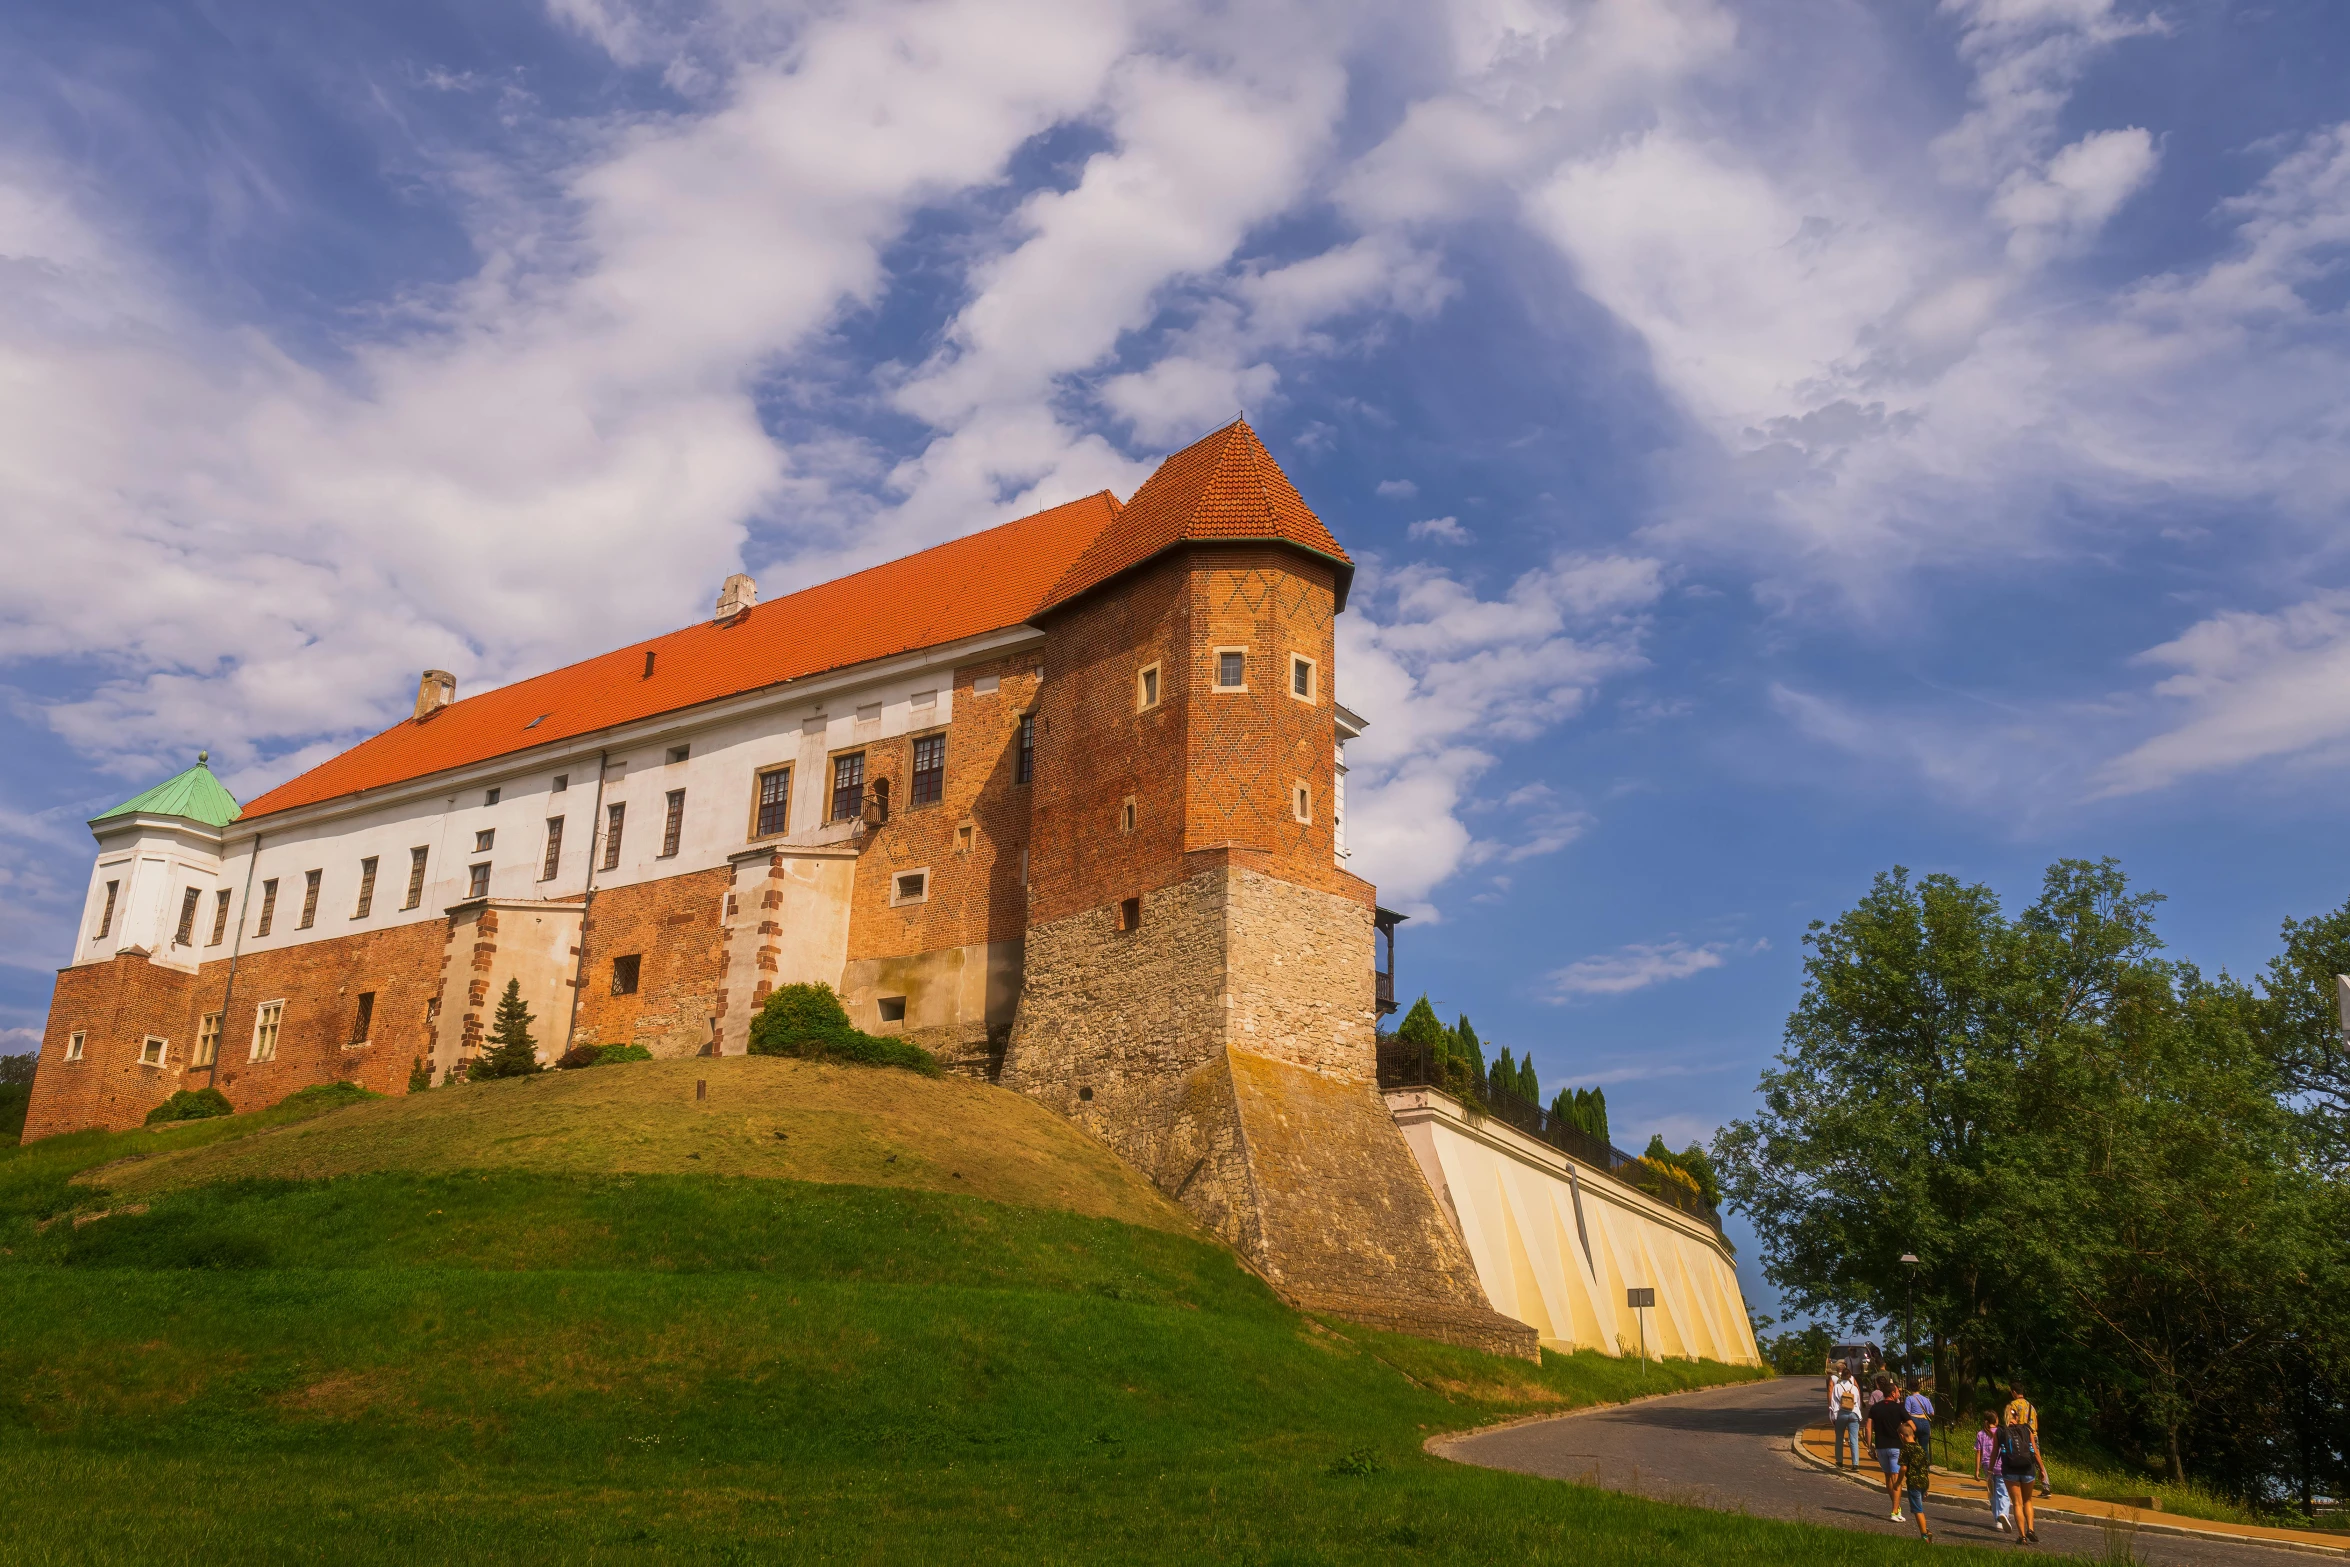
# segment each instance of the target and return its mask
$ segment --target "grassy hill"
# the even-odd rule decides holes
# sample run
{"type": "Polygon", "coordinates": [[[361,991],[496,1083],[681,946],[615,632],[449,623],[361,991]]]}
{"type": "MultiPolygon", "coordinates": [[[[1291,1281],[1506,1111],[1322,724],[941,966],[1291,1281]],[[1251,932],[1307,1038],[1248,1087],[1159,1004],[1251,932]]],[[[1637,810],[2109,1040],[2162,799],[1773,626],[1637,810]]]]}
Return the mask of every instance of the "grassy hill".
{"type": "MultiPolygon", "coordinates": [[[[1882,1562],[1902,1544],[1693,1511],[1442,1463],[1420,1451],[1429,1433],[1633,1393],[1640,1369],[1597,1356],[1547,1356],[1540,1367],[1300,1317],[1081,1134],[1010,1095],[976,1085],[786,1061],[646,1063],[336,1107],[332,1093],[253,1115],[153,1132],[75,1135],[0,1154],[0,1460],[13,1478],[0,1561],[353,1561],[357,1562],[1188,1561],[1882,1562]]],[[[1729,1379],[1737,1369],[1683,1364],[1648,1369],[1649,1387],[1729,1379]]]]}

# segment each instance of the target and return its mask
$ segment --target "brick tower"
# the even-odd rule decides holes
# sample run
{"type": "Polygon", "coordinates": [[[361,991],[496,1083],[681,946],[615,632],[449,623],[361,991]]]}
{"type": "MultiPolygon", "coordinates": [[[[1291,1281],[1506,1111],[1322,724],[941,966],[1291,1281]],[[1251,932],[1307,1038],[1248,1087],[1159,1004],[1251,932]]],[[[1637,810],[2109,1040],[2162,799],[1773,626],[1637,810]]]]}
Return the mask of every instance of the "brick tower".
{"type": "Polygon", "coordinates": [[[1353,564],[1243,421],[1168,459],[1046,596],[1044,676],[1033,718],[1036,755],[1024,992],[1001,1080],[1083,1124],[1190,1209],[1296,1304],[1356,1320],[1517,1354],[1534,1353],[1534,1330],[1495,1312],[1376,1088],[1372,887],[1339,867],[1332,817],[1337,741],[1332,636],[1353,564]]]}

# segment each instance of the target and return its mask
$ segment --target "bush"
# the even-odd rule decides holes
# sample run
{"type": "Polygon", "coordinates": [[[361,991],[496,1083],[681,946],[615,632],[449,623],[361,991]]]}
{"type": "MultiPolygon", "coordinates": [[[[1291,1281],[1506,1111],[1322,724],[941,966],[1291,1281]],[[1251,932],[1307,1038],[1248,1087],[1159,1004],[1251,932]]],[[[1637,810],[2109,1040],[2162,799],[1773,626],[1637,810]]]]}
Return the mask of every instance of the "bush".
{"type": "Polygon", "coordinates": [[[644,1047],[632,1044],[579,1045],[565,1052],[555,1063],[557,1068],[566,1070],[652,1059],[652,1053],[644,1047]]]}
{"type": "Polygon", "coordinates": [[[934,1077],[941,1074],[935,1056],[907,1040],[872,1036],[853,1028],[839,999],[828,984],[790,984],[773,991],[750,1026],[749,1054],[846,1061],[868,1065],[897,1067],[934,1077]]]}
{"type": "Polygon", "coordinates": [[[29,1100],[37,1059],[32,1053],[0,1056],[0,1145],[12,1142],[20,1137],[29,1107],[29,1100]]]}
{"type": "Polygon", "coordinates": [[[431,1090],[433,1086],[433,1075],[431,1066],[423,1060],[422,1056],[412,1057],[412,1066],[407,1085],[408,1092],[413,1093],[431,1090]]]}
{"type": "Polygon", "coordinates": [[[232,1115],[235,1111],[229,1100],[216,1088],[207,1087],[197,1090],[178,1090],[148,1113],[144,1123],[151,1126],[190,1120],[232,1115]]]}

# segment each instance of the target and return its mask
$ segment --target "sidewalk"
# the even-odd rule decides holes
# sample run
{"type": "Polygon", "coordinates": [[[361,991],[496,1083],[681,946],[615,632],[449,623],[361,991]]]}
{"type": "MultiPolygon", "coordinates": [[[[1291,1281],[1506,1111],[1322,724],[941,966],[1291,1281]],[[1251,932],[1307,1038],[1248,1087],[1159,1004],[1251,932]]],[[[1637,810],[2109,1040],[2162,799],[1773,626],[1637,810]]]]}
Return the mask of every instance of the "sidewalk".
{"type": "MultiPolygon", "coordinates": [[[[2058,1493],[2036,1493],[2034,1509],[2100,1520],[2107,1520],[2148,1531],[2242,1540],[2315,1553],[2350,1557],[2350,1538],[2340,1534],[2213,1521],[2058,1493]]],[[[1990,1504],[1984,1484],[1973,1477],[1936,1465],[1934,1498],[1988,1508],[1990,1504]]],[[[1809,1426],[1797,1434],[1796,1452],[1821,1468],[1835,1469],[1833,1432],[1826,1424],[1809,1426]]],[[[1855,1482],[1882,1490],[1881,1478],[1870,1459],[1864,1458],[1865,1468],[1854,1476],[1855,1482]]]]}

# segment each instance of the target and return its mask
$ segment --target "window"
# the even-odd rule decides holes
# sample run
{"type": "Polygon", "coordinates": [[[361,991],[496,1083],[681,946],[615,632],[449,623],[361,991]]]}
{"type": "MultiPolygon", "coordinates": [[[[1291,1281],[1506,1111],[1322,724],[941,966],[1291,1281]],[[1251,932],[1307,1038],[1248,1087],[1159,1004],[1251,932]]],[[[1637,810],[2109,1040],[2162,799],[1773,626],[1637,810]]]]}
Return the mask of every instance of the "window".
{"type": "Polygon", "coordinates": [[[1312,819],[1310,788],[1304,781],[1293,783],[1292,799],[1294,819],[1302,823],[1311,823],[1312,819]]]}
{"type": "Polygon", "coordinates": [[[498,787],[492,787],[486,791],[484,803],[485,806],[493,806],[499,803],[501,797],[502,789],[498,787]]]}
{"type": "Polygon", "coordinates": [[[914,740],[912,751],[913,770],[908,800],[909,806],[920,806],[939,803],[943,794],[943,777],[945,757],[945,735],[932,733],[914,740]]]}
{"type": "Polygon", "coordinates": [[[469,867],[468,899],[487,898],[489,891],[491,866],[489,862],[478,862],[469,867]]]}
{"type": "Polygon", "coordinates": [[[1132,932],[1140,928],[1142,916],[1141,900],[1137,897],[1124,900],[1120,904],[1118,920],[1118,929],[1122,932],[1132,932]]]}
{"type": "Polygon", "coordinates": [[[1160,665],[1152,664],[1138,672],[1137,693],[1137,710],[1147,710],[1157,705],[1160,698],[1160,665]]]}
{"type": "Polygon", "coordinates": [[[219,1043],[223,1028],[224,1014],[216,1011],[204,1014],[200,1022],[198,1040],[190,1063],[191,1067],[200,1068],[210,1067],[216,1064],[219,1043]]]}
{"type": "Polygon", "coordinates": [[[686,791],[681,789],[666,792],[666,813],[660,857],[675,857],[679,851],[686,797],[686,791]]]}
{"type": "Polygon", "coordinates": [[[566,792],[568,785],[568,774],[553,776],[550,792],[566,792]]]}
{"type": "Polygon", "coordinates": [[[119,881],[111,880],[106,883],[106,892],[100,925],[94,939],[103,939],[110,933],[113,914],[115,910],[119,888],[119,881]]]}
{"type": "Polygon", "coordinates": [[[370,1042],[372,1018],[376,997],[374,992],[359,994],[357,998],[351,1034],[348,1044],[349,1049],[364,1046],[370,1042]]]}
{"type": "Polygon", "coordinates": [[[231,906],[231,892],[225,888],[216,893],[215,916],[207,945],[216,946],[224,942],[231,906]]]}
{"type": "Polygon", "coordinates": [[[954,852],[961,854],[969,853],[974,844],[975,828],[971,823],[964,823],[957,827],[954,846],[954,852]]]}
{"type": "Polygon", "coordinates": [[[690,757],[690,744],[672,747],[668,750],[667,757],[668,764],[676,764],[684,762],[690,757]]]}
{"type": "Polygon", "coordinates": [[[138,1063],[144,1066],[160,1067],[164,1065],[169,1042],[161,1036],[148,1035],[143,1039],[138,1063]]]}
{"type": "Polygon", "coordinates": [[[606,839],[601,869],[608,871],[616,869],[620,860],[625,818],[625,802],[610,804],[607,808],[606,839]]]}
{"type": "Polygon", "coordinates": [[[1310,703],[1317,699],[1317,666],[1314,660],[1304,655],[1292,654],[1290,662],[1290,688],[1292,696],[1310,703]]]}
{"type": "Polygon", "coordinates": [[[263,881],[263,897],[256,930],[257,937],[267,937],[271,931],[279,883],[276,878],[263,881]]]}
{"type": "Polygon", "coordinates": [[[193,886],[185,889],[173,942],[175,946],[193,945],[195,923],[201,898],[201,891],[193,886]]]}
{"type": "Polygon", "coordinates": [[[787,766],[767,770],[758,774],[754,836],[771,836],[787,832],[789,825],[789,803],[791,769],[787,766]]]}
{"type": "Polygon", "coordinates": [[[68,1037],[65,1055],[65,1060],[69,1062],[77,1062],[83,1059],[85,1040],[85,1034],[81,1031],[73,1031],[68,1037]]]}
{"type": "Polygon", "coordinates": [[[642,955],[632,954],[616,957],[613,961],[611,984],[611,993],[615,995],[630,995],[638,991],[642,955]]]}
{"type": "Polygon", "coordinates": [[[862,810],[865,756],[861,753],[852,753],[834,758],[832,796],[829,820],[840,821],[851,819],[859,815],[862,810]]]}
{"type": "Polygon", "coordinates": [[[375,889],[379,862],[378,857],[370,856],[362,859],[360,884],[353,919],[366,919],[371,911],[373,894],[375,889]]]}
{"type": "Polygon", "coordinates": [[[903,996],[878,997],[878,1010],[880,1021],[902,1023],[905,1017],[907,999],[903,996]]]}
{"type": "Polygon", "coordinates": [[[916,870],[896,873],[892,878],[891,906],[897,906],[923,903],[927,901],[927,867],[916,870]]]}
{"type": "Polygon", "coordinates": [[[419,906],[423,894],[428,856],[428,846],[418,846],[411,849],[411,864],[407,889],[403,909],[413,909],[419,906]]]}
{"type": "Polygon", "coordinates": [[[492,850],[494,843],[494,829],[482,829],[475,832],[474,853],[486,853],[492,850]]]}
{"type": "Polygon", "coordinates": [[[1245,690],[1246,652],[1245,648],[1219,648],[1214,651],[1215,663],[1215,687],[1220,690],[1245,690]]]}
{"type": "Polygon", "coordinates": [[[1014,783],[1019,786],[1031,783],[1034,777],[1035,755],[1035,715],[1023,715],[1019,721],[1016,745],[1014,783]]]}
{"type": "Polygon", "coordinates": [[[564,818],[559,816],[546,819],[546,839],[540,881],[551,881],[557,876],[560,860],[564,818]]]}
{"type": "Polygon", "coordinates": [[[297,929],[308,929],[314,925],[322,875],[322,870],[313,869],[306,872],[304,903],[297,929]]]}
{"type": "Polygon", "coordinates": [[[282,999],[263,1003],[257,1011],[250,1058],[254,1062],[273,1061],[278,1042],[285,1003],[282,999]]]}
{"type": "Polygon", "coordinates": [[[1130,796],[1122,803],[1120,819],[1121,832],[1130,833],[1135,830],[1137,819],[1137,805],[1135,799],[1130,796]]]}

